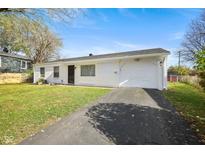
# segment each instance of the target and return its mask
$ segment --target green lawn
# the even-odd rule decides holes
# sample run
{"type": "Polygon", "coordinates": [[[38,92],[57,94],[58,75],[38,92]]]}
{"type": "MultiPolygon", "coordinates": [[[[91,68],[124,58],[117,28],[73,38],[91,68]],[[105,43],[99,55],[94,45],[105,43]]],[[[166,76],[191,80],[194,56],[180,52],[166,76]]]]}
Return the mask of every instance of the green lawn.
{"type": "Polygon", "coordinates": [[[60,118],[65,116],[71,113],[85,105],[92,102],[96,100],[110,91],[112,89],[104,88],[85,87],[63,86],[62,85],[56,86],[42,85],[20,84],[16,84],[12,85],[0,85],[0,144],[14,144],[18,143],[27,137],[35,133],[41,129],[53,123],[60,118]]]}
{"type": "Polygon", "coordinates": [[[202,138],[203,142],[205,142],[205,92],[202,91],[196,88],[186,84],[180,83],[169,83],[168,88],[168,90],[164,91],[164,94],[167,99],[171,102],[183,117],[189,122],[190,122],[191,126],[202,138]]]}

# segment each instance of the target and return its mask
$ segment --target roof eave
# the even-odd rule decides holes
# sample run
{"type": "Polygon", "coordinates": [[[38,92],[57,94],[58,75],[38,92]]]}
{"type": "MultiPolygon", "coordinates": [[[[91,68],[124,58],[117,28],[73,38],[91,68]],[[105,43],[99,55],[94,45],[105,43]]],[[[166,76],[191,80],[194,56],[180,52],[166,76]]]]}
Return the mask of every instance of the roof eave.
{"type": "Polygon", "coordinates": [[[0,54],[0,56],[8,57],[20,59],[24,60],[33,61],[31,59],[24,57],[12,56],[13,55],[0,54]]]}
{"type": "Polygon", "coordinates": [[[40,65],[38,66],[45,65],[58,65],[59,63],[64,64],[70,64],[79,63],[94,62],[104,61],[115,60],[125,59],[134,58],[149,57],[163,56],[167,56],[171,53],[153,53],[149,54],[143,54],[137,55],[123,56],[115,57],[103,58],[89,59],[79,60],[63,61],[61,60],[53,62],[41,63],[34,64],[37,66],[40,65]]]}

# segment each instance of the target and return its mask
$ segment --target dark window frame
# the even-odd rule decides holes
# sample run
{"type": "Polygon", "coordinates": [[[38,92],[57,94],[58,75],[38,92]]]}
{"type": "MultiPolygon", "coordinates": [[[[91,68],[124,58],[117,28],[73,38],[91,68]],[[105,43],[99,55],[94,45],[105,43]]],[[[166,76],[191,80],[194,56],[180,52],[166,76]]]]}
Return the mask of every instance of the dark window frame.
{"type": "Polygon", "coordinates": [[[32,63],[29,61],[27,61],[27,69],[31,69],[32,67],[32,63]]]}
{"type": "Polygon", "coordinates": [[[95,64],[92,64],[88,65],[82,65],[80,66],[81,72],[81,76],[86,77],[92,77],[96,76],[96,69],[95,64]],[[82,70],[85,69],[87,69],[87,73],[86,70],[82,70]],[[90,70],[93,69],[94,68],[94,70],[90,70]]]}
{"type": "Polygon", "coordinates": [[[45,67],[40,67],[40,77],[45,77],[45,67]],[[43,71],[42,72],[42,70],[43,70],[43,71]]]}
{"type": "Polygon", "coordinates": [[[59,66],[54,66],[53,69],[53,74],[54,78],[59,78],[59,70],[60,72],[59,66]],[[56,70],[56,67],[58,71],[56,72],[55,68],[56,70]]]}
{"type": "Polygon", "coordinates": [[[27,69],[27,61],[23,60],[21,60],[21,69],[27,69]]]}

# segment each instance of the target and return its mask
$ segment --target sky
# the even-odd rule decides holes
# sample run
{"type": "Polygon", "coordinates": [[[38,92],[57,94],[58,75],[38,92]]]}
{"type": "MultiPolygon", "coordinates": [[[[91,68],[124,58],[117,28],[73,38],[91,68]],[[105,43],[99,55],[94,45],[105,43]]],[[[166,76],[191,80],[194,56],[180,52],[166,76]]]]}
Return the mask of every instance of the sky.
{"type": "Polygon", "coordinates": [[[181,43],[183,40],[184,35],[188,29],[191,21],[199,17],[199,16],[203,9],[85,9],[85,14],[80,15],[76,18],[68,25],[60,22],[56,22],[52,27],[55,32],[59,35],[63,42],[63,46],[60,50],[60,54],[61,58],[65,58],[82,56],[86,56],[90,53],[93,53],[94,55],[101,54],[136,50],[154,48],[163,48],[168,50],[172,53],[168,58],[168,65],[176,65],[178,60],[175,52],[181,48],[181,43]]]}

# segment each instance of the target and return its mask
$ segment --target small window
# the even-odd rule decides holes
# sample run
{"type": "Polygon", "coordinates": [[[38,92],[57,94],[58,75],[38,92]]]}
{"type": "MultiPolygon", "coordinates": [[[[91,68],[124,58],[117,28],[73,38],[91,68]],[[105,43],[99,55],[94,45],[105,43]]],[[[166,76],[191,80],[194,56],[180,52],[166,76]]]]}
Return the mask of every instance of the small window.
{"type": "Polygon", "coordinates": [[[81,76],[95,76],[95,65],[81,65],[81,76]]]}
{"type": "Polygon", "coordinates": [[[54,78],[58,78],[59,76],[59,66],[55,66],[54,69],[54,78]]]}
{"type": "Polygon", "coordinates": [[[27,69],[31,69],[32,67],[32,66],[31,62],[27,62],[27,69]]]}
{"type": "Polygon", "coordinates": [[[42,67],[40,69],[40,77],[45,77],[45,69],[46,68],[42,67]]]}
{"type": "Polygon", "coordinates": [[[27,62],[22,60],[21,63],[21,69],[27,69],[27,62]]]}

